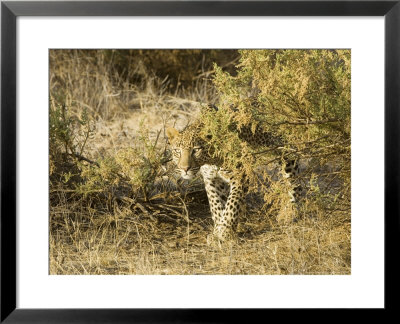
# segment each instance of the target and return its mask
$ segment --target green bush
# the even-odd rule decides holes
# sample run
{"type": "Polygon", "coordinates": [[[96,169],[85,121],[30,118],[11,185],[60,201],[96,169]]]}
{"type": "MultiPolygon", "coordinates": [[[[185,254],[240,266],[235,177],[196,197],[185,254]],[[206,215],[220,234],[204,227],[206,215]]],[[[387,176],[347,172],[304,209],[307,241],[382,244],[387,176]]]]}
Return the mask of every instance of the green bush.
{"type": "Polygon", "coordinates": [[[79,115],[73,115],[66,106],[65,104],[59,104],[52,98],[49,105],[49,170],[50,180],[59,179],[64,179],[66,183],[72,176],[72,171],[76,165],[77,161],[85,159],[83,155],[88,141],[94,133],[95,129],[94,122],[89,119],[86,109],[83,109],[79,115]]]}
{"type": "Polygon", "coordinates": [[[81,175],[83,181],[77,188],[77,192],[86,195],[92,193],[101,192],[105,193],[109,192],[114,193],[125,187],[125,194],[133,198],[140,197],[148,201],[150,191],[154,188],[156,177],[161,173],[161,167],[164,162],[164,152],[157,146],[158,136],[155,142],[151,141],[149,135],[149,131],[142,122],[139,135],[131,147],[120,149],[115,155],[97,160],[95,164],[80,163],[81,175]]]}
{"type": "Polygon", "coordinates": [[[68,187],[78,194],[85,196],[99,193],[103,196],[110,194],[114,195],[119,191],[124,190],[126,195],[132,198],[142,197],[147,201],[149,193],[153,188],[155,180],[161,169],[161,165],[165,162],[164,152],[157,146],[158,138],[155,142],[150,139],[148,129],[141,123],[139,133],[132,147],[123,148],[113,155],[108,155],[95,161],[88,159],[85,155],[85,148],[94,131],[94,123],[84,109],[80,117],[73,116],[64,104],[60,105],[51,100],[49,119],[50,130],[49,135],[50,145],[49,149],[50,185],[56,187],[60,185],[68,187]]]}
{"type": "MultiPolygon", "coordinates": [[[[252,181],[253,190],[259,190],[259,182],[253,171],[258,166],[272,165],[284,157],[298,159],[309,165],[303,174],[309,183],[311,177],[317,178],[310,193],[309,199],[317,196],[315,187],[330,181],[334,183],[340,182],[340,189],[329,193],[329,185],[325,190],[333,201],[338,196],[345,198],[349,204],[351,134],[350,57],[350,50],[242,50],[237,75],[233,76],[215,66],[216,73],[214,81],[219,93],[218,111],[204,109],[201,118],[204,125],[203,132],[204,137],[211,135],[212,152],[224,161],[225,166],[232,168],[241,163],[252,181]],[[239,132],[244,126],[254,131],[268,132],[282,139],[283,147],[269,148],[253,147],[239,138],[239,132]]],[[[265,176],[269,181],[271,176],[265,176]]],[[[284,192],[278,189],[274,192],[284,192]]]]}

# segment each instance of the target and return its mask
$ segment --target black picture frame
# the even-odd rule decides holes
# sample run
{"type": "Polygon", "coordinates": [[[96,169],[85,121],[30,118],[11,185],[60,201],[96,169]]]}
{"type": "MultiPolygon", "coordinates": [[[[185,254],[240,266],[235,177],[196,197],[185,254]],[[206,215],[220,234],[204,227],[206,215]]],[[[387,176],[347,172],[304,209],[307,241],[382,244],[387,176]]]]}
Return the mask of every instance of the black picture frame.
{"type": "Polygon", "coordinates": [[[17,190],[16,177],[16,127],[16,19],[20,16],[384,16],[385,20],[385,174],[385,309],[390,310],[396,307],[395,297],[398,280],[397,268],[393,264],[398,255],[397,246],[400,226],[399,215],[400,200],[399,189],[399,164],[400,148],[399,144],[400,72],[400,0],[394,1],[122,1],[89,1],[28,1],[5,1],[1,3],[1,314],[0,323],[90,323],[173,322],[185,323],[212,322],[237,322],[243,315],[255,318],[264,317],[267,310],[231,310],[223,309],[205,310],[183,309],[16,309],[17,294],[16,289],[16,194],[17,190]]]}

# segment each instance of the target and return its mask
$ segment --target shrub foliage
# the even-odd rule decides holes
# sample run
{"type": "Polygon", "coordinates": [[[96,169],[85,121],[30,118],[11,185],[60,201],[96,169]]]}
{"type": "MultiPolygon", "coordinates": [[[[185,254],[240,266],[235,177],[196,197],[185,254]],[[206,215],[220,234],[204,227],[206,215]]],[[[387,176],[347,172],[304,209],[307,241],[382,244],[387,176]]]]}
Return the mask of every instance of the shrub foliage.
{"type": "MultiPolygon", "coordinates": [[[[346,50],[242,50],[237,75],[233,76],[215,66],[216,73],[214,81],[219,93],[218,111],[204,109],[201,117],[204,124],[203,137],[212,135],[213,152],[222,159],[227,167],[234,168],[240,162],[248,175],[252,175],[253,190],[259,190],[258,177],[253,176],[255,167],[272,165],[284,157],[298,160],[307,166],[303,178],[314,197],[314,201],[322,199],[321,186],[325,183],[326,189],[323,193],[331,198],[323,201],[335,201],[339,198],[345,199],[348,207],[350,202],[350,151],[351,147],[350,134],[351,130],[350,63],[350,51],[346,50]],[[264,148],[251,146],[240,138],[240,130],[244,127],[250,128],[254,132],[267,132],[282,139],[282,146],[264,148]]],[[[271,187],[277,193],[286,192],[281,188],[277,188],[271,187]]],[[[265,178],[271,179],[265,173],[265,178]]]]}

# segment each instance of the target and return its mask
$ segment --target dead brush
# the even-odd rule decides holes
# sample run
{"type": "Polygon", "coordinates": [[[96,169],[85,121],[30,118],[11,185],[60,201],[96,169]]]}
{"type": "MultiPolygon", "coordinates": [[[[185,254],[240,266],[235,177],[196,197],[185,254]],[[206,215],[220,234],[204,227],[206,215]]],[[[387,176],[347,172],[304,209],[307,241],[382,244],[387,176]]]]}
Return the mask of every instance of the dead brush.
{"type": "Polygon", "coordinates": [[[193,102],[215,102],[216,94],[208,74],[198,77],[205,72],[212,69],[212,62],[219,62],[227,69],[233,70],[233,64],[237,61],[238,55],[237,51],[218,51],[196,50],[181,51],[176,50],[50,50],[50,92],[57,102],[65,105],[78,112],[85,108],[97,119],[108,120],[125,117],[133,110],[160,110],[167,106],[175,106],[180,110],[193,102]],[[204,57],[211,54],[208,60],[204,57]],[[186,69],[181,69],[184,64],[186,69]]]}

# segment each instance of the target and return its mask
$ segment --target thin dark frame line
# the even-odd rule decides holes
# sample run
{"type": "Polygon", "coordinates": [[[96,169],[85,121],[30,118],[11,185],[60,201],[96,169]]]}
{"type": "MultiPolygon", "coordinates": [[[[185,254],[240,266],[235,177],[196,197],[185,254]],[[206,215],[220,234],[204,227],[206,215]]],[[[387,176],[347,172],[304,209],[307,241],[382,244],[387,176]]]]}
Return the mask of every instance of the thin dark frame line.
{"type": "Polygon", "coordinates": [[[295,0],[243,1],[206,1],[194,0],[190,1],[97,1],[94,7],[92,1],[38,1],[32,2],[28,1],[6,2],[16,16],[109,16],[111,10],[113,16],[233,16],[351,16],[384,16],[397,1],[389,0],[378,1],[370,0],[342,1],[330,0],[320,1],[316,0],[302,1],[295,0]]]}
{"type": "Polygon", "coordinates": [[[152,322],[214,322],[238,321],[241,316],[265,316],[266,310],[215,310],[121,309],[103,309],[99,310],[81,309],[16,309],[16,302],[16,126],[16,17],[21,16],[385,16],[385,206],[385,309],[392,310],[396,307],[395,300],[388,297],[394,294],[398,284],[398,276],[393,261],[399,253],[395,248],[399,242],[393,241],[399,236],[400,220],[399,170],[400,154],[399,136],[400,118],[399,110],[400,104],[400,0],[395,1],[231,1],[140,1],[118,2],[105,1],[77,2],[58,1],[48,2],[15,2],[7,1],[1,3],[1,194],[1,248],[0,268],[1,272],[1,308],[0,321],[8,323],[28,323],[32,322],[63,323],[76,323],[99,322],[105,323],[152,322]]]}

